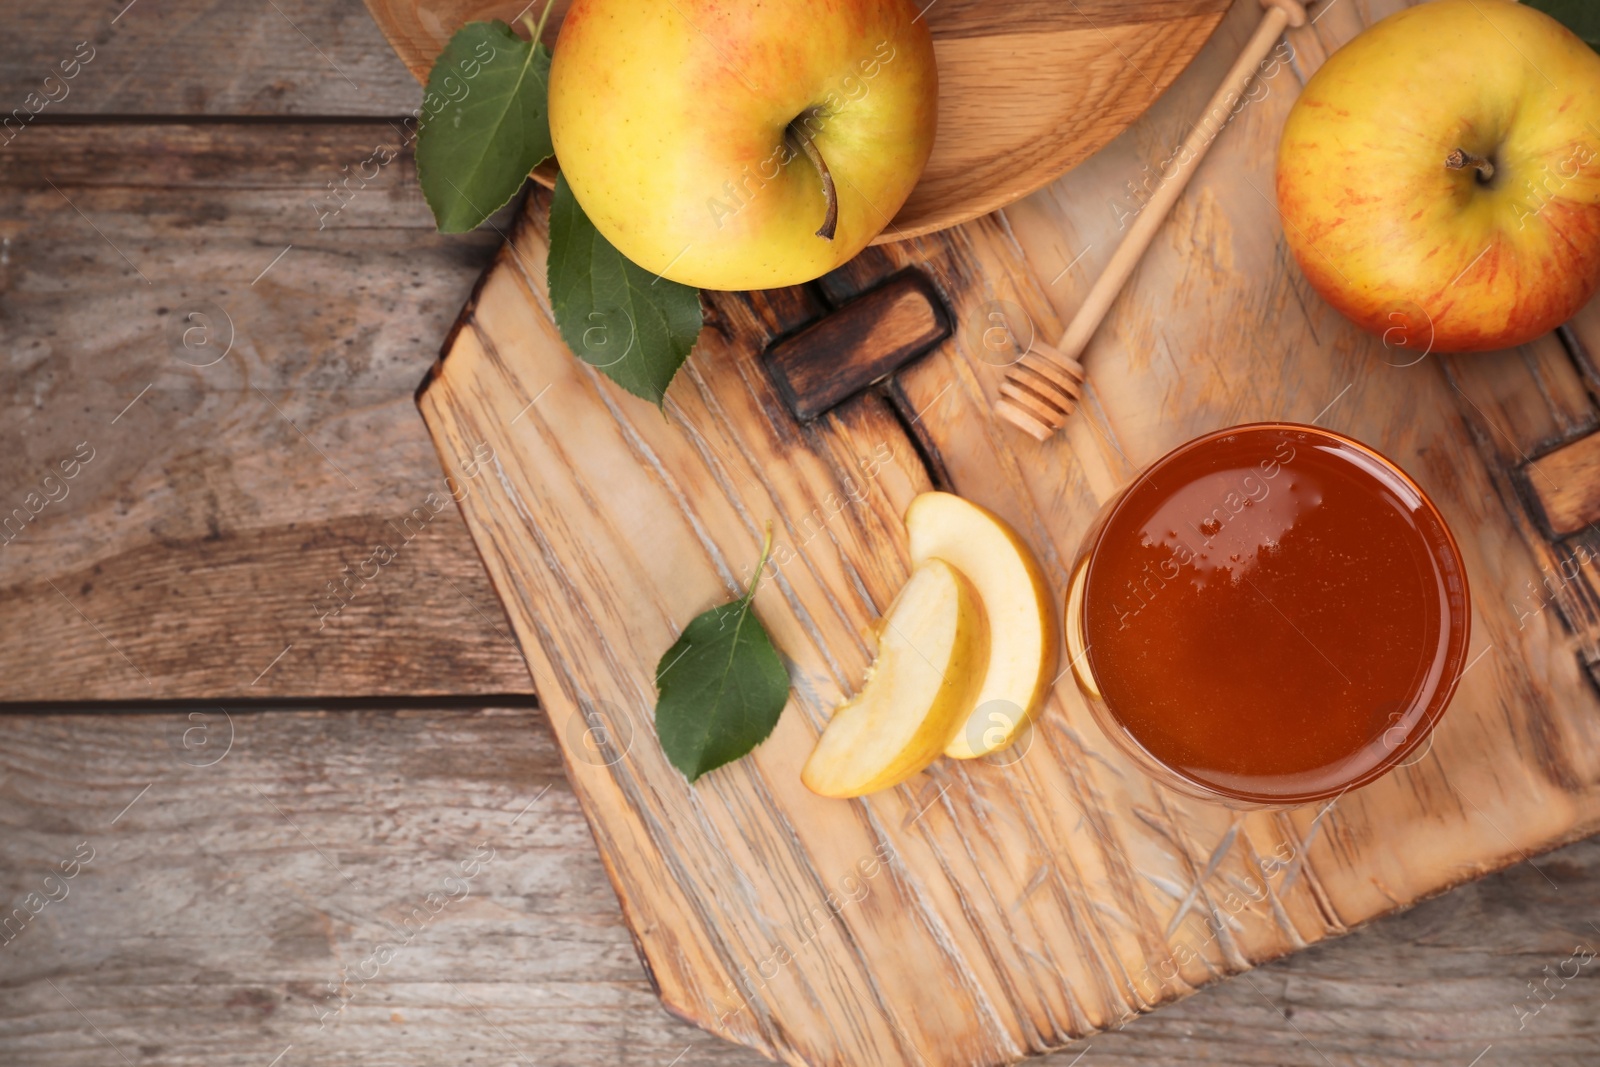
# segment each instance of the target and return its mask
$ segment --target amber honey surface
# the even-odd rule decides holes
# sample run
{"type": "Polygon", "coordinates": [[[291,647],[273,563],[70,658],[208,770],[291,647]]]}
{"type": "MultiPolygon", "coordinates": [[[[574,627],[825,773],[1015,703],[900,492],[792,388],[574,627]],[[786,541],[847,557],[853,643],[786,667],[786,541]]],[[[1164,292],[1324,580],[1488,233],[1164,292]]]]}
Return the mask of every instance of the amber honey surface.
{"type": "Polygon", "coordinates": [[[1315,428],[1273,424],[1238,428],[1191,443],[1160,461],[1112,506],[1084,566],[1081,619],[1089,675],[1111,717],[1148,756],[1192,782],[1234,798],[1267,803],[1313,799],[1371,779],[1414,749],[1442,713],[1461,670],[1468,637],[1468,591],[1455,543],[1431,503],[1397,467],[1354,441],[1315,428]]]}

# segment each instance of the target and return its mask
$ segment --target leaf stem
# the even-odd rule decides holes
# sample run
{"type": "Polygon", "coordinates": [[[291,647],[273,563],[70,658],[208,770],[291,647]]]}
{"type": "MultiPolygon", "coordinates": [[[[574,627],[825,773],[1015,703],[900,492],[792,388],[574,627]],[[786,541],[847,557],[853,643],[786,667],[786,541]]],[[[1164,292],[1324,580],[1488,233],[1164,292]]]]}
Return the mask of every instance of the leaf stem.
{"type": "Polygon", "coordinates": [[[535,45],[539,44],[545,26],[553,8],[554,0],[548,0],[536,25],[526,13],[522,19],[523,24],[529,28],[531,34],[530,42],[535,45]]]}
{"type": "Polygon", "coordinates": [[[755,569],[754,575],[743,599],[743,604],[748,604],[752,601],[760,582],[765,567],[770,557],[773,546],[773,525],[770,519],[767,524],[762,552],[755,569]]]}

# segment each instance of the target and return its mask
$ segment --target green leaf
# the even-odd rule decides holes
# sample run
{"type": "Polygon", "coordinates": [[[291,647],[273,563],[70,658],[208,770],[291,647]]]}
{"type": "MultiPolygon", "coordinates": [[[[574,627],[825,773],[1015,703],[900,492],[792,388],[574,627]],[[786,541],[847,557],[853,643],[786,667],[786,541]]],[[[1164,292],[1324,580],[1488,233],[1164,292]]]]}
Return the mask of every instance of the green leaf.
{"type": "Polygon", "coordinates": [[[425,93],[416,154],[418,180],[441,233],[469,232],[514,197],[531,170],[554,152],[547,117],[547,87],[551,56],[543,44],[522,40],[502,21],[468,23],[454,35],[433,66],[425,93]]]}
{"type": "Polygon", "coordinates": [[[1551,15],[1592,46],[1600,50],[1600,5],[1593,0],[1524,0],[1529,6],[1551,15]]]}
{"type": "Polygon", "coordinates": [[[766,632],[752,611],[752,601],[772,547],[770,527],[761,558],[746,594],[739,600],[710,609],[693,619],[657,664],[658,702],[655,715],[657,732],[666,755],[691,783],[706,773],[745,755],[770,735],[787,701],[790,679],[766,632]]]}
{"type": "Polygon", "coordinates": [[[562,176],[558,178],[551,206],[547,275],[555,319],[561,335],[574,354],[601,371],[629,392],[661,406],[668,385],[692,348],[704,321],[698,290],[651,274],[628,260],[602,236],[584,212],[562,176]]]}

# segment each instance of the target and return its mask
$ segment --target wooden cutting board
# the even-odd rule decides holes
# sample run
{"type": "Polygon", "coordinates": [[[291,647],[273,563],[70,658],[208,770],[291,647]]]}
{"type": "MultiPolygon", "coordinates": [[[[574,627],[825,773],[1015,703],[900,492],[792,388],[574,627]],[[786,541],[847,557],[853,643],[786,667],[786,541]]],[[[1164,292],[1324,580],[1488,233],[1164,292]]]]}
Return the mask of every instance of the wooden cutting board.
{"type": "MultiPolygon", "coordinates": [[[[1230,0],[919,0],[933,35],[940,79],[938,130],[933,153],[915,190],[879,241],[919,235],[981,216],[1042,187],[1112,139],[1142,114],[1193,58],[1221,20],[1230,0]]],[[[542,0],[367,0],[369,9],[408,68],[423,82],[451,34],[466,22],[487,19],[514,20],[530,10],[540,11],[542,0]]],[[[553,44],[570,0],[556,0],[543,39],[553,44]]],[[[549,186],[555,172],[547,166],[535,174],[549,186]]]]}
{"type": "Polygon", "coordinates": [[[1600,702],[1587,665],[1600,660],[1594,493],[1597,376],[1581,338],[1600,334],[1593,308],[1568,331],[1513,352],[1406,364],[1319,302],[1287,253],[1270,196],[1276,137],[1301,82],[1336,45],[1400,3],[1339,4],[1291,38],[1295,52],[1225,131],[1087,354],[1091,400],[1063,433],[1041,445],[1000,424],[991,408],[1005,368],[1033,331],[1054,337],[1112,251],[1131,200],[1126,185],[1172,150],[1259,15],[1242,2],[1171,94],[1108,149],[1039,194],[949,232],[876,248],[814,286],[708,297],[709,325],[660,412],[616,389],[565,351],[551,320],[544,275],[546,197],[537,192],[452,334],[418,399],[495,586],[504,600],[647,970],[672,1012],[790,1064],[1004,1064],[1109,1026],[1276,957],[1600,827],[1600,702]],[[901,512],[918,491],[947,486],[1004,515],[1035,545],[1059,595],[1081,535],[1099,506],[1143,465],[1202,431],[1263,418],[1314,421],[1378,445],[1431,493],[1460,539],[1475,597],[1471,662],[1456,700],[1422,757],[1379,782],[1316,809],[1242,814],[1166,792],[1125,763],[1099,733],[1069,678],[1062,678],[1032,736],[1001,759],[938,764],[903,787],[856,802],[810,795],[797,776],[831,706],[857,688],[872,652],[867,630],[908,573],[901,512]],[[771,521],[783,563],[755,604],[790,668],[794,693],[773,736],[750,757],[688,786],[662,755],[652,728],[655,662],[694,615],[740,590],[771,521]],[[882,383],[803,423],[775,379],[769,346],[819,320],[843,367],[886,356],[896,336],[938,337],[941,313],[950,334],[882,383]]]}

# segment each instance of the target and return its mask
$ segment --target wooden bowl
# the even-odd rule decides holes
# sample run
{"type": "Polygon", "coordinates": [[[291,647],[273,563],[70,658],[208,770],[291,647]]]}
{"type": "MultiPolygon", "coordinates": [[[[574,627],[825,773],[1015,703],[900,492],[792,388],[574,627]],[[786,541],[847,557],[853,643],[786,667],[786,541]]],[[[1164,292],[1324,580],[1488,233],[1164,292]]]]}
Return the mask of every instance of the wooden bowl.
{"type": "MultiPolygon", "coordinates": [[[[924,7],[935,42],[940,82],[939,126],[932,156],[916,188],[880,241],[916,236],[949,227],[995,210],[1051,182],[1133,123],[1190,62],[1220,21],[1232,0],[933,0],[924,7]]],[[[452,33],[467,21],[497,19],[512,22],[531,6],[525,0],[368,0],[366,5],[407,67],[422,82],[452,33]]],[[[543,38],[553,44],[570,0],[557,0],[543,38]]],[[[549,184],[554,171],[535,175],[549,184]]]]}

